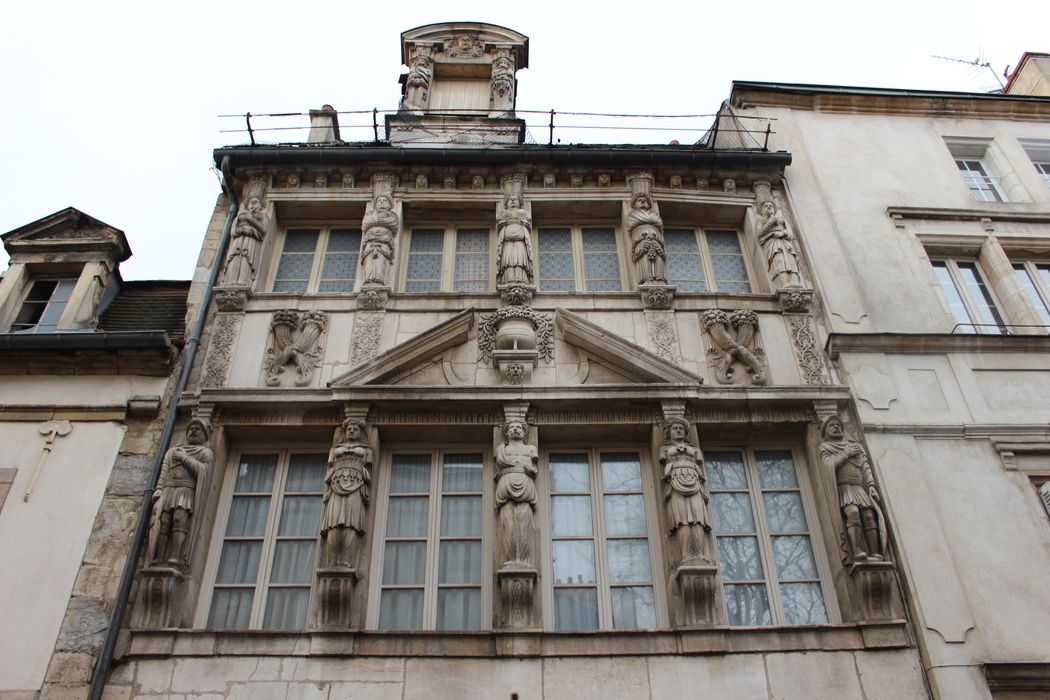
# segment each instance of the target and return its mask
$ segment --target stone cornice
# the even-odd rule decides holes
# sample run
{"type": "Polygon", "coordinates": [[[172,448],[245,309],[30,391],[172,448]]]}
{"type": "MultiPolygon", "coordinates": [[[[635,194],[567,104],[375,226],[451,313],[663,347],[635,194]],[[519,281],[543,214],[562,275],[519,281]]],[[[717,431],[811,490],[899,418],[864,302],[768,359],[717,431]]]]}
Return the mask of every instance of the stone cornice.
{"type": "Polygon", "coordinates": [[[848,333],[831,333],[824,349],[832,359],[837,359],[841,353],[937,354],[949,353],[994,352],[1050,353],[1050,336],[1020,335],[942,334],[872,333],[852,334],[848,333]]]}
{"type": "Polygon", "coordinates": [[[996,221],[1030,223],[1050,223],[1050,213],[1043,204],[1035,204],[1031,205],[1002,203],[991,203],[979,209],[966,209],[919,207],[887,207],[887,213],[891,218],[940,221],[996,221]],[[1032,211],[1028,208],[1038,208],[1042,211],[1032,211]],[[1021,205],[1026,209],[1018,209],[1021,205]]]}

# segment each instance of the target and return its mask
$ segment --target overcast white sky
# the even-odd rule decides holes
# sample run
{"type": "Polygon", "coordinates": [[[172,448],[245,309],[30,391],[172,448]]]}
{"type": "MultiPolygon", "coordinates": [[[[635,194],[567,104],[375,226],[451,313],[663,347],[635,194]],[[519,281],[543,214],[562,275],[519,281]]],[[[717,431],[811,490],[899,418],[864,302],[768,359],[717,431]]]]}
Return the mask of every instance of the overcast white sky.
{"type": "MultiPolygon", "coordinates": [[[[220,185],[210,169],[212,148],[246,142],[246,135],[219,133],[243,122],[216,116],[231,113],[304,112],[328,102],[340,110],[396,108],[400,94],[400,32],[427,23],[464,20],[504,25],[530,36],[530,68],[519,73],[518,109],[659,114],[711,114],[728,95],[733,79],[984,92],[999,87],[990,71],[932,59],[931,54],[990,61],[999,75],[1026,51],[1049,51],[1050,1],[1034,0],[1017,2],[892,0],[875,3],[765,1],[589,3],[549,2],[280,2],[84,2],[42,0],[8,6],[0,23],[0,64],[4,67],[0,135],[0,232],[5,232],[71,205],[126,232],[135,256],[121,267],[125,279],[188,279],[220,185]]],[[[627,141],[622,132],[594,131],[585,138],[592,143],[627,141]]],[[[543,128],[531,131],[545,141],[543,128]]]]}

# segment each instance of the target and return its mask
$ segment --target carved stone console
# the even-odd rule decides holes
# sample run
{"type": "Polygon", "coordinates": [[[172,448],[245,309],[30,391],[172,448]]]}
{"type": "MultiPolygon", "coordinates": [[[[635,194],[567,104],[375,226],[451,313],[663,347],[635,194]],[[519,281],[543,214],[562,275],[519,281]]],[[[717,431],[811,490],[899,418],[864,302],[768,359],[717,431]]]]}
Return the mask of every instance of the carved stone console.
{"type": "Polygon", "coordinates": [[[317,570],[317,604],[318,626],[322,629],[346,629],[352,626],[353,608],[352,604],[354,591],[358,578],[356,568],[322,568],[317,570]]]}
{"type": "Polygon", "coordinates": [[[492,362],[500,372],[505,382],[513,384],[522,384],[531,381],[532,372],[541,357],[548,363],[553,359],[553,324],[549,315],[538,312],[527,306],[505,306],[493,313],[482,317],[478,329],[479,350],[483,358],[492,362]]]}
{"type": "Polygon", "coordinates": [[[864,620],[886,620],[895,618],[894,603],[896,584],[894,563],[887,561],[858,561],[849,566],[848,571],[859,600],[860,611],[864,620]]]}
{"type": "Polygon", "coordinates": [[[165,566],[150,566],[141,570],[139,577],[139,587],[138,600],[132,625],[139,628],[176,628],[184,625],[184,602],[187,597],[187,578],[184,573],[177,569],[165,566]]]}
{"type": "Polygon", "coordinates": [[[688,627],[714,625],[718,623],[717,606],[717,594],[718,590],[717,579],[718,568],[713,564],[707,565],[682,565],[675,570],[673,586],[677,591],[680,603],[673,624],[678,627],[688,627]]]}

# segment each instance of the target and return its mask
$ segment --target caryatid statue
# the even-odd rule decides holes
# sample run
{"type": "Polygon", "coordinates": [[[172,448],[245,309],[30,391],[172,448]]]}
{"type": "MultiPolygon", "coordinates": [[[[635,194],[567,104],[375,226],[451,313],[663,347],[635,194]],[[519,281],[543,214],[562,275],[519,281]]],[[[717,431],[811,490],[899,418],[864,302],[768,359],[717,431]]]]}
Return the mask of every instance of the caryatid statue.
{"type": "Polygon", "coordinates": [[[774,200],[768,199],[760,205],[756,226],[759,240],[766,257],[769,273],[775,288],[800,287],[801,283],[797,255],[783,214],[774,200]]]}
{"type": "Polygon", "coordinates": [[[510,50],[504,49],[497,49],[494,54],[491,77],[491,91],[490,102],[492,110],[497,114],[512,110],[514,105],[514,58],[510,50]]]}
{"type": "Polygon", "coordinates": [[[262,201],[259,196],[252,196],[248,201],[246,210],[237,215],[223,271],[223,286],[233,286],[250,287],[255,279],[261,248],[269,227],[269,218],[265,213],[262,201]]]}
{"type": "Polygon", "coordinates": [[[364,535],[367,511],[370,501],[369,487],[373,462],[373,452],[368,443],[364,423],[354,418],[348,418],[337,433],[335,443],[330,451],[327,466],[320,529],[322,541],[322,566],[329,568],[355,569],[356,551],[357,538],[364,535]]]}
{"type": "Polygon", "coordinates": [[[712,561],[708,551],[707,533],[712,529],[702,451],[689,441],[690,425],[684,418],[672,418],[666,421],[664,429],[664,442],[660,450],[660,463],[663,468],[664,496],[673,555],[677,564],[698,564],[712,561]]]}
{"type": "Polygon", "coordinates": [[[886,529],[879,503],[880,499],[876,486],[870,461],[864,447],[858,442],[847,437],[841,420],[835,414],[824,419],[820,429],[823,439],[819,447],[819,456],[825,468],[834,472],[837,485],[839,504],[846,530],[846,545],[849,562],[860,562],[868,560],[881,561],[886,557],[886,529]]]}
{"type": "Polygon", "coordinates": [[[506,195],[504,203],[497,209],[497,220],[498,240],[497,244],[498,284],[520,284],[531,285],[533,281],[533,263],[531,245],[532,220],[529,211],[523,206],[521,195],[514,190],[506,195]]]}
{"type": "Polygon", "coordinates": [[[411,55],[409,63],[410,69],[405,79],[405,89],[401,108],[414,111],[422,111],[427,109],[429,105],[429,91],[432,79],[432,59],[429,47],[416,46],[411,49],[411,55]]]}
{"type": "Polygon", "coordinates": [[[506,422],[503,432],[504,437],[496,452],[496,472],[495,505],[498,516],[498,532],[500,568],[535,569],[534,557],[531,549],[534,527],[534,514],[536,499],[535,477],[537,473],[538,452],[536,447],[527,443],[527,426],[522,420],[512,419],[506,422]]]}
{"type": "Polygon", "coordinates": [[[666,255],[664,241],[662,220],[654,208],[651,196],[644,192],[633,195],[626,219],[627,227],[632,243],[632,258],[636,267],[639,284],[667,284],[666,269],[666,255]]]}
{"type": "Polygon", "coordinates": [[[182,570],[186,569],[202,516],[208,491],[208,479],[214,460],[214,452],[206,445],[211,431],[204,421],[194,417],[186,428],[186,444],[177,445],[168,450],[163,459],[156,489],[152,494],[153,508],[147,560],[154,566],[171,566],[182,570]]]}
{"type": "Polygon", "coordinates": [[[399,217],[393,208],[393,201],[387,194],[379,194],[367,211],[362,222],[363,235],[362,252],[360,264],[364,267],[364,284],[390,286],[390,272],[394,254],[394,239],[400,223],[399,217]]]}

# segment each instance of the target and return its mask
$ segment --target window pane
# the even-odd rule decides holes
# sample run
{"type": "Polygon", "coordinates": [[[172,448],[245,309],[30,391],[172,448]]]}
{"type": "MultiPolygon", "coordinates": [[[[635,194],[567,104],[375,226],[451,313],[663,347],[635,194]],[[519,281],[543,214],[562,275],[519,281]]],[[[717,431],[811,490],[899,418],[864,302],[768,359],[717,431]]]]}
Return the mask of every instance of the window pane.
{"type": "Polygon", "coordinates": [[[276,544],[273,564],[271,570],[270,583],[281,584],[311,583],[315,564],[315,540],[280,540],[276,544]]]}
{"type": "Polygon", "coordinates": [[[254,596],[254,589],[234,588],[214,589],[208,623],[208,629],[247,629],[249,625],[254,596]]]}
{"type": "Polygon", "coordinates": [[[729,293],[750,293],[751,289],[743,256],[736,231],[706,231],[706,238],[718,291],[729,293]]]}
{"type": "Polygon", "coordinates": [[[426,542],[418,542],[388,541],[385,545],[382,583],[395,585],[406,584],[423,584],[425,575],[426,549],[426,542]]]}
{"type": "Polygon", "coordinates": [[[609,575],[611,583],[635,583],[648,582],[652,579],[650,563],[648,541],[643,539],[626,539],[622,540],[608,540],[607,552],[609,563],[609,575]]]}
{"type": "Polygon", "coordinates": [[[597,594],[595,589],[557,589],[554,591],[555,625],[557,630],[576,630],[583,631],[596,630],[598,626],[597,594]]]}
{"type": "Polygon", "coordinates": [[[53,293],[58,282],[53,280],[35,280],[32,284],[17,316],[11,326],[12,331],[31,330],[36,327],[53,293]]]}
{"type": "Polygon", "coordinates": [[[226,541],[224,543],[216,580],[218,584],[231,583],[255,583],[257,579],[262,547],[262,541],[226,541]]]}
{"type": "Polygon", "coordinates": [[[711,500],[715,532],[754,532],[755,528],[750,497],[747,493],[711,493],[711,500]]]}
{"type": "Polygon", "coordinates": [[[483,462],[481,454],[446,454],[444,458],[442,478],[442,492],[446,493],[461,492],[479,492],[483,490],[483,462]]]}
{"type": "Polygon", "coordinates": [[[329,233],[318,289],[321,292],[349,292],[353,291],[355,277],[359,262],[359,255],[361,244],[361,231],[356,229],[331,229],[329,233]]]}
{"type": "Polygon", "coordinates": [[[676,286],[679,292],[707,292],[707,287],[704,270],[695,232],[691,229],[665,229],[664,235],[667,258],[667,269],[671,284],[676,286]]]}
{"type": "Polygon", "coordinates": [[[1039,293],[1035,283],[1024,264],[1016,264],[1013,266],[1018,280],[1025,289],[1031,302],[1036,308],[1040,315],[1041,320],[1044,325],[1050,325],[1050,312],[1039,293]]]}
{"type": "Polygon", "coordinates": [[[235,496],[232,501],[229,517],[225,534],[230,537],[251,536],[262,536],[265,532],[270,500],[270,496],[235,496]]]}
{"type": "Polygon", "coordinates": [[[441,499],[441,536],[475,536],[480,537],[482,533],[482,496],[446,496],[441,499]]]}
{"type": "Polygon", "coordinates": [[[968,333],[973,333],[977,331],[973,325],[965,305],[945,262],[941,261],[933,261],[932,265],[940,285],[948,301],[952,313],[959,325],[956,330],[968,333]]]}
{"type": "Polygon", "coordinates": [[[476,588],[445,588],[438,591],[437,610],[437,629],[454,631],[459,630],[465,631],[481,629],[481,590],[476,588]]]}
{"type": "Polygon", "coordinates": [[[314,229],[291,229],[286,232],[283,250],[277,268],[273,290],[277,292],[294,292],[301,293],[307,290],[320,230],[314,229]]]}
{"type": "Polygon", "coordinates": [[[762,496],[768,525],[770,532],[803,532],[807,530],[801,497],[798,492],[764,492],[762,496]]]}
{"type": "Polygon", "coordinates": [[[976,265],[972,263],[958,263],[959,272],[971,300],[976,306],[981,319],[981,323],[986,325],[982,327],[982,332],[996,333],[1000,332],[999,326],[1003,326],[1003,321],[996,308],[988,290],[976,269],[976,265]]]}
{"type": "Polygon", "coordinates": [[[489,249],[490,232],[486,229],[459,229],[457,233],[453,288],[454,291],[472,292],[486,292],[490,288],[488,283],[490,262],[489,249]]]}
{"type": "Polygon", "coordinates": [[[553,496],[551,500],[552,506],[552,533],[556,536],[590,536],[592,532],[591,496],[553,496]]]}
{"type": "Polygon", "coordinates": [[[635,453],[602,453],[600,458],[603,484],[604,491],[637,491],[642,489],[639,455],[635,453]]]}
{"type": "Polygon", "coordinates": [[[788,583],[780,586],[786,620],[787,624],[824,624],[828,622],[827,615],[819,583],[788,583]]]}
{"type": "Polygon", "coordinates": [[[773,553],[780,579],[810,579],[817,578],[817,573],[808,536],[780,536],[772,538],[773,553]]]}
{"type": "Polygon", "coordinates": [[[646,535],[645,511],[642,494],[632,494],[630,495],[604,495],[604,513],[607,534],[612,536],[617,535],[646,535]]]}
{"type": "Polygon", "coordinates": [[[756,451],[755,455],[759,477],[759,482],[762,488],[799,488],[792,458],[790,451],[756,451]]]}
{"type": "Polygon", "coordinates": [[[707,452],[706,457],[706,469],[711,489],[747,489],[747,484],[743,464],[743,459],[741,453],[731,452],[707,452]]]}
{"type": "Polygon", "coordinates": [[[422,629],[423,590],[419,589],[397,590],[382,590],[380,610],[379,628],[385,630],[417,630],[422,629]]]}
{"type": "Polygon", "coordinates": [[[656,627],[656,615],[653,588],[647,587],[622,587],[612,588],[612,604],[613,626],[616,629],[644,629],[656,627]]]}
{"type": "Polygon", "coordinates": [[[390,537],[426,537],[428,528],[429,499],[425,497],[391,497],[389,501],[386,535],[390,537]]]}
{"type": "Polygon", "coordinates": [[[267,601],[263,624],[264,629],[301,630],[306,627],[310,593],[310,588],[271,588],[268,592],[267,601]]]}
{"type": "Polygon", "coordinates": [[[589,492],[588,458],[586,454],[551,454],[550,460],[552,491],[559,492],[589,492]]]}
{"type": "Polygon", "coordinates": [[[406,292],[415,293],[439,291],[441,282],[443,250],[444,230],[440,229],[414,229],[411,233],[405,288],[406,292]]]}
{"type": "Polygon", "coordinates": [[[278,458],[277,454],[255,454],[251,455],[243,455],[238,470],[234,491],[238,493],[271,493],[273,489],[273,482],[278,458]]]}
{"type": "Polygon", "coordinates": [[[319,529],[319,521],[322,504],[322,498],[318,496],[286,496],[283,501],[278,534],[282,536],[317,536],[319,529]]]}
{"type": "Polygon", "coordinates": [[[321,493],[324,488],[324,480],[327,456],[323,454],[291,454],[285,489],[285,493],[321,493]]]}
{"type": "Polygon", "coordinates": [[[730,626],[759,626],[772,624],[767,592],[765,584],[749,584],[745,585],[731,584],[724,587],[728,618],[730,626]]]}
{"type": "Polygon", "coordinates": [[[390,489],[391,493],[428,493],[430,485],[430,478],[431,458],[430,454],[408,455],[401,454],[393,457],[390,489]]]}
{"type": "Polygon", "coordinates": [[[539,263],[539,281],[538,286],[540,291],[566,291],[570,292],[575,290],[575,284],[571,234],[570,229],[540,229],[538,233],[539,263]]]}
{"type": "Polygon", "coordinates": [[[439,564],[439,583],[443,584],[474,583],[481,584],[482,556],[482,547],[480,541],[444,541],[440,543],[439,564]]]}
{"type": "Polygon", "coordinates": [[[758,540],[754,537],[717,537],[719,560],[724,578],[728,580],[757,580],[763,578],[763,570],[758,547],[758,540]]]}
{"type": "Polygon", "coordinates": [[[595,583],[596,579],[595,572],[594,546],[592,541],[568,540],[561,540],[553,542],[554,579],[556,584],[578,584],[595,583]]]}
{"type": "Polygon", "coordinates": [[[588,291],[621,291],[620,273],[615,234],[614,229],[582,229],[586,287],[588,291]]]}

